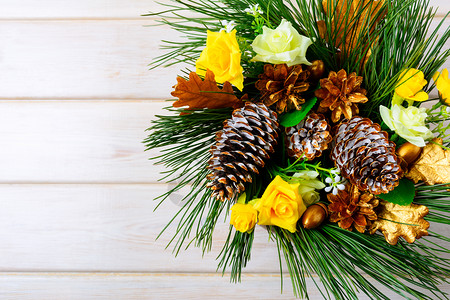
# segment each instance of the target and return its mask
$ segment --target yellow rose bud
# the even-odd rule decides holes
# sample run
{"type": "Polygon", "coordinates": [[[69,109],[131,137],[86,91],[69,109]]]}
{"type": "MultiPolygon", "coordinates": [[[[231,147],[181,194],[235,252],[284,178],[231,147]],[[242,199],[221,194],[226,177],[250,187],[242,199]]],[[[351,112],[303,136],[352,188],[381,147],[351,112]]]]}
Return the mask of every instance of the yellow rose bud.
{"type": "Polygon", "coordinates": [[[234,226],[237,231],[243,232],[251,232],[255,226],[257,221],[257,217],[258,211],[250,204],[245,204],[237,203],[232,206],[231,210],[232,212],[230,218],[230,224],[234,226]]]}
{"type": "Polygon", "coordinates": [[[274,64],[282,64],[286,63],[289,66],[300,64],[312,65],[305,57],[307,49],[312,43],[311,39],[301,35],[294,29],[291,23],[283,19],[280,25],[275,29],[271,29],[265,26],[263,28],[263,33],[255,38],[251,46],[257,55],[251,61],[259,61],[274,64]]]}
{"type": "Polygon", "coordinates": [[[422,102],[428,99],[428,94],[423,91],[423,87],[428,83],[424,78],[424,75],[422,71],[412,68],[409,69],[405,70],[400,74],[395,90],[395,94],[393,100],[393,105],[398,104],[400,106],[405,98],[411,106],[414,101],[422,102]]]}
{"type": "Polygon", "coordinates": [[[242,91],[244,78],[243,75],[243,69],[240,63],[241,61],[241,54],[238,43],[236,39],[236,29],[228,33],[227,31],[215,32],[207,31],[207,36],[206,47],[202,52],[199,59],[196,62],[196,73],[204,77],[207,69],[211,70],[214,74],[217,82],[222,83],[228,81],[242,91]]]}
{"type": "Polygon", "coordinates": [[[283,180],[280,176],[276,176],[274,180],[269,184],[261,198],[256,202],[254,206],[259,212],[259,219],[258,224],[263,225],[274,225],[288,230],[291,232],[296,232],[296,223],[305,211],[306,207],[299,193],[299,184],[290,184],[283,180]]]}
{"type": "Polygon", "coordinates": [[[443,103],[448,106],[450,106],[450,82],[448,69],[443,69],[441,73],[437,72],[434,74],[433,78],[436,84],[437,90],[438,88],[440,98],[443,103]]]}

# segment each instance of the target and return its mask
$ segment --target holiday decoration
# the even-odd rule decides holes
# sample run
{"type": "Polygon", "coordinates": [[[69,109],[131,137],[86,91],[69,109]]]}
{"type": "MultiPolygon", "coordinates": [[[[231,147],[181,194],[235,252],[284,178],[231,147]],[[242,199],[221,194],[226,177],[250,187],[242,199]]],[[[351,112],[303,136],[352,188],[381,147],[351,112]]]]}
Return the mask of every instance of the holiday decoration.
{"type": "Polygon", "coordinates": [[[397,148],[397,156],[401,158],[405,163],[406,164],[404,168],[403,169],[407,170],[409,165],[410,165],[418,158],[422,151],[422,148],[415,145],[409,142],[407,142],[397,148]]]}
{"type": "Polygon", "coordinates": [[[341,174],[362,191],[369,191],[373,194],[387,193],[395,188],[403,173],[400,166],[400,162],[395,153],[395,144],[388,139],[388,134],[380,130],[380,126],[367,119],[356,116],[349,120],[344,122],[337,126],[333,142],[333,147],[331,156],[337,167],[341,170],[341,174]]]}
{"type": "Polygon", "coordinates": [[[254,104],[247,101],[244,107],[234,111],[231,118],[225,122],[223,130],[218,132],[216,138],[216,143],[212,146],[210,151],[212,156],[210,159],[208,168],[211,172],[207,177],[210,181],[207,185],[214,191],[212,195],[222,201],[227,200],[233,200],[237,195],[245,190],[244,183],[252,181],[252,173],[256,174],[259,173],[258,168],[264,167],[265,162],[274,151],[274,147],[277,143],[278,131],[278,124],[276,120],[276,114],[262,104],[254,104]]]}
{"type": "Polygon", "coordinates": [[[292,127],[285,128],[287,141],[287,154],[293,157],[300,158],[304,156],[306,159],[311,160],[321,155],[323,150],[327,149],[330,142],[331,142],[332,138],[330,131],[330,127],[323,115],[312,113],[304,120],[297,125],[292,127]]]}
{"type": "Polygon", "coordinates": [[[331,71],[328,77],[320,80],[320,84],[321,88],[316,91],[315,94],[319,99],[322,99],[320,103],[320,108],[332,110],[332,114],[331,118],[334,123],[338,122],[341,118],[342,114],[345,118],[350,119],[353,115],[357,115],[359,111],[357,103],[364,103],[368,101],[366,96],[367,91],[359,87],[362,83],[363,79],[361,76],[356,76],[356,73],[352,73],[347,77],[346,71],[342,69],[338,72],[331,71]]]}
{"type": "Polygon", "coordinates": [[[304,228],[308,229],[312,229],[317,227],[321,225],[328,215],[328,211],[326,206],[322,203],[318,203],[312,205],[307,208],[302,217],[302,224],[304,228]]]}
{"type": "Polygon", "coordinates": [[[442,148],[442,139],[434,139],[424,147],[421,155],[411,167],[410,171],[407,173],[407,177],[416,182],[422,181],[430,185],[448,183],[450,183],[450,150],[442,148]]]}
{"type": "Polygon", "coordinates": [[[184,196],[170,223],[179,223],[161,230],[168,232],[175,227],[171,243],[176,254],[191,244],[209,252],[218,243],[223,247],[217,257],[219,269],[234,282],[247,279],[241,273],[253,254],[253,242],[276,248],[281,273],[288,271],[295,296],[310,299],[309,284],[311,280],[325,299],[392,299],[387,290],[407,299],[443,299],[447,297],[442,288],[450,276],[450,257],[448,229],[450,222],[450,111],[448,70],[442,67],[450,55],[447,43],[450,37],[445,20],[431,25],[434,15],[427,0],[307,0],[290,1],[234,0],[212,1],[173,0],[162,12],[148,14],[181,33],[185,41],[167,41],[163,48],[168,51],[155,59],[151,67],[168,66],[183,62],[184,74],[176,77],[172,105],[154,118],[145,143],[148,149],[161,149],[154,162],[166,166],[163,179],[173,187],[158,199],[162,202],[183,191],[184,196]],[[442,235],[432,228],[439,223],[445,229],[442,235]],[[213,235],[224,219],[226,223],[213,235]]]}
{"type": "Polygon", "coordinates": [[[340,227],[344,229],[351,230],[352,226],[361,233],[365,232],[367,226],[371,225],[371,221],[377,220],[377,215],[373,209],[378,205],[379,201],[372,194],[366,193],[361,193],[356,186],[348,185],[346,189],[340,191],[335,195],[331,193],[327,195],[330,202],[328,209],[330,216],[330,222],[337,222],[340,227]]]}
{"type": "Polygon", "coordinates": [[[403,237],[408,243],[412,243],[423,236],[428,235],[427,229],[429,228],[430,224],[422,218],[428,214],[428,208],[422,205],[411,204],[407,206],[400,205],[384,201],[380,201],[380,206],[381,209],[378,213],[378,218],[375,220],[370,228],[372,234],[378,230],[380,230],[384,235],[388,243],[392,245],[396,245],[398,241],[399,237],[403,237]]]}
{"type": "Polygon", "coordinates": [[[289,67],[285,64],[281,64],[277,65],[265,65],[263,74],[259,75],[259,79],[256,83],[256,87],[261,93],[261,98],[266,106],[270,106],[274,105],[277,112],[280,113],[293,110],[301,110],[301,105],[306,101],[301,96],[302,93],[308,90],[309,84],[307,81],[309,75],[308,71],[302,69],[302,65],[297,65],[289,67]]]}
{"type": "Polygon", "coordinates": [[[237,108],[241,107],[245,104],[235,96],[231,85],[229,82],[225,82],[222,89],[219,88],[216,83],[214,73],[208,70],[205,74],[205,79],[202,81],[196,73],[191,72],[189,76],[189,81],[187,81],[181,77],[177,78],[178,83],[174,86],[175,90],[171,94],[173,96],[178,98],[178,100],[174,102],[173,107],[179,107],[188,106],[192,109],[205,108],[219,108],[230,107],[237,108]]]}

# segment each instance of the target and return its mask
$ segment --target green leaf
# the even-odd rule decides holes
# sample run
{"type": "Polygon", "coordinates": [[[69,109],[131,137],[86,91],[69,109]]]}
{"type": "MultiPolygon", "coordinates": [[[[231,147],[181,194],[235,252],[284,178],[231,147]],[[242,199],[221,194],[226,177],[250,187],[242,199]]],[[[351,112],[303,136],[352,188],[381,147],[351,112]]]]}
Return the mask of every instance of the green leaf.
{"type": "Polygon", "coordinates": [[[290,127],[295,126],[301,122],[309,112],[315,104],[317,102],[317,98],[315,97],[313,98],[312,98],[302,106],[301,110],[297,110],[289,113],[286,113],[280,116],[280,124],[285,127],[290,127]]]}
{"type": "Polygon", "coordinates": [[[390,192],[386,194],[382,194],[378,195],[378,197],[386,201],[396,204],[405,206],[410,204],[413,202],[415,195],[415,186],[413,182],[411,180],[404,178],[405,179],[401,179],[399,184],[395,189],[390,192]]]}

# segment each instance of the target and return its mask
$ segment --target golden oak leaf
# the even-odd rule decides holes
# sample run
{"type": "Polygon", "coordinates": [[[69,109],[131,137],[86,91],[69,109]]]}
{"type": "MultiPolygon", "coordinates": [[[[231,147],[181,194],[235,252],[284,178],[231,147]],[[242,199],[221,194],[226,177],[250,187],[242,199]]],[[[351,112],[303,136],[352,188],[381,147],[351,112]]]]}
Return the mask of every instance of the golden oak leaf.
{"type": "Polygon", "coordinates": [[[189,76],[189,80],[186,80],[180,77],[176,78],[178,83],[174,86],[175,90],[170,94],[173,96],[178,98],[178,100],[172,104],[175,107],[189,106],[189,109],[199,109],[206,108],[213,109],[230,107],[237,108],[243,107],[244,103],[234,95],[234,92],[230,83],[229,82],[225,82],[222,89],[219,88],[215,80],[214,72],[207,70],[205,77],[203,81],[201,79],[195,72],[191,72],[189,76]]]}
{"type": "Polygon", "coordinates": [[[419,181],[423,181],[429,185],[450,183],[450,150],[445,150],[440,146],[436,144],[442,145],[442,139],[437,138],[432,141],[436,143],[429,143],[424,147],[421,155],[412,166],[406,176],[408,178],[412,180],[416,183],[419,181]]]}
{"type": "Polygon", "coordinates": [[[370,234],[374,234],[379,229],[384,235],[387,242],[392,245],[396,245],[400,236],[404,238],[408,243],[412,243],[417,239],[428,234],[427,230],[431,224],[422,218],[429,213],[427,206],[412,204],[404,206],[381,200],[378,207],[382,209],[377,213],[377,219],[372,224],[369,230],[370,234]]]}

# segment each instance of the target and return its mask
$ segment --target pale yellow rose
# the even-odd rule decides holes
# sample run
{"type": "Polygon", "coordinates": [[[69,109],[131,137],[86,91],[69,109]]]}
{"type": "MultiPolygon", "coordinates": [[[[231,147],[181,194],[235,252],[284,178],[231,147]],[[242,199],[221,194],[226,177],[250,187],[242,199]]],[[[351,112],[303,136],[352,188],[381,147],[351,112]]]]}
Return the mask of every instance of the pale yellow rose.
{"type": "Polygon", "coordinates": [[[251,232],[256,225],[258,212],[251,204],[236,203],[232,206],[231,210],[232,212],[230,218],[230,224],[234,226],[237,231],[243,232],[251,232]]]}
{"type": "Polygon", "coordinates": [[[325,184],[316,178],[319,176],[319,173],[315,171],[303,170],[305,171],[300,171],[294,174],[290,183],[299,183],[299,193],[302,198],[304,203],[307,207],[313,204],[318,202],[320,200],[320,196],[318,190],[325,188],[325,184]]]}
{"type": "Polygon", "coordinates": [[[258,210],[259,214],[258,219],[259,217],[258,225],[274,225],[288,230],[291,232],[296,232],[296,226],[297,222],[306,209],[306,207],[298,191],[299,184],[290,184],[283,180],[280,176],[276,176],[274,180],[269,184],[261,198],[255,202],[254,207],[258,210]]]}
{"type": "Polygon", "coordinates": [[[450,106],[450,82],[448,69],[443,69],[441,73],[437,72],[434,74],[433,78],[436,84],[436,86],[439,92],[439,96],[442,102],[448,106],[450,106]]]}
{"type": "Polygon", "coordinates": [[[202,52],[199,58],[196,62],[196,73],[204,77],[207,69],[211,70],[215,76],[215,80],[219,83],[229,82],[242,91],[244,78],[243,75],[243,69],[241,65],[241,54],[238,43],[236,39],[236,30],[233,30],[229,33],[225,31],[215,32],[207,31],[207,36],[206,47],[202,52]]]}
{"type": "Polygon", "coordinates": [[[396,86],[393,101],[393,105],[402,105],[403,100],[407,100],[410,106],[415,101],[423,102],[422,101],[428,100],[428,94],[423,91],[423,87],[427,84],[427,80],[424,79],[424,73],[417,69],[412,68],[405,70],[400,74],[399,79],[396,86]]]}
{"type": "Polygon", "coordinates": [[[263,28],[263,33],[256,37],[251,46],[257,55],[251,61],[259,61],[274,64],[286,64],[289,66],[300,64],[312,65],[305,57],[307,49],[312,43],[311,39],[301,35],[294,29],[291,23],[283,19],[280,25],[275,29],[271,29],[265,26],[263,28]]]}
{"type": "Polygon", "coordinates": [[[426,139],[434,138],[432,133],[425,124],[425,121],[427,117],[426,108],[419,108],[412,106],[405,108],[399,105],[394,105],[390,111],[387,107],[380,106],[380,113],[384,122],[389,128],[397,133],[397,134],[418,147],[424,147],[426,139]]]}

